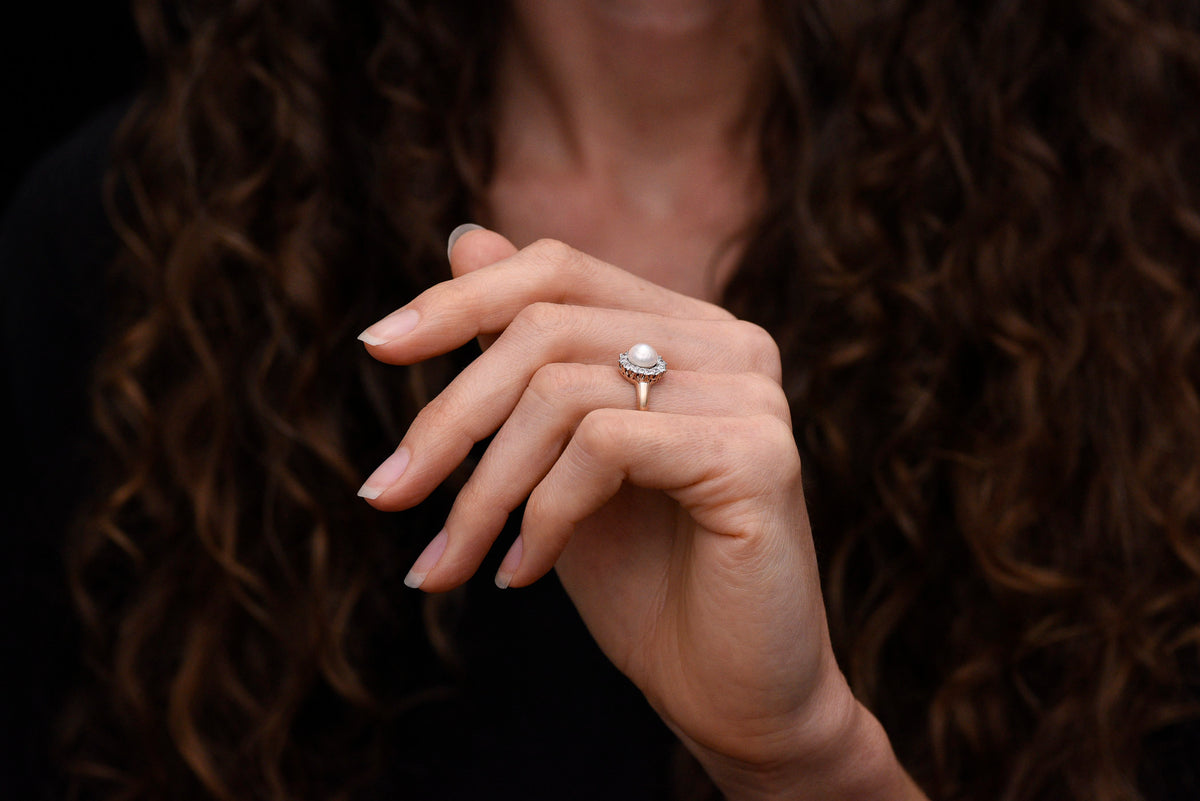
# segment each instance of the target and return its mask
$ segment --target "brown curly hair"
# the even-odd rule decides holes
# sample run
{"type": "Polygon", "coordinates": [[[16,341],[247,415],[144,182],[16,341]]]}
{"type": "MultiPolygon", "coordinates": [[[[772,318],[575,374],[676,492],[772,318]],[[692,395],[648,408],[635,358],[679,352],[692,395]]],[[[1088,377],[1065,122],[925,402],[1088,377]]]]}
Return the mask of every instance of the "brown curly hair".
{"type": "MultiPolygon", "coordinates": [[[[853,687],[884,723],[903,762],[934,799],[1144,799],[1148,742],[1200,717],[1200,113],[1200,3],[899,0],[854,4],[800,0],[767,5],[778,34],[776,87],[761,129],[766,196],[725,297],[731,310],[768,328],[781,344],[836,647],[853,687]]],[[[353,498],[360,477],[465,357],[404,371],[375,366],[353,342],[357,331],[444,275],[444,232],[481,209],[491,167],[489,68],[504,18],[494,3],[393,0],[212,3],[135,1],[152,77],[119,135],[109,196],[123,250],[112,272],[112,334],[95,370],[95,418],[106,445],[102,489],[71,545],[72,578],[95,675],[66,720],[77,790],[109,798],[348,798],[385,717],[401,716],[431,690],[429,665],[449,653],[430,606],[394,591],[414,553],[389,529],[440,517],[451,489],[417,513],[381,521],[353,498]],[[379,650],[380,632],[406,647],[379,650]]]]}

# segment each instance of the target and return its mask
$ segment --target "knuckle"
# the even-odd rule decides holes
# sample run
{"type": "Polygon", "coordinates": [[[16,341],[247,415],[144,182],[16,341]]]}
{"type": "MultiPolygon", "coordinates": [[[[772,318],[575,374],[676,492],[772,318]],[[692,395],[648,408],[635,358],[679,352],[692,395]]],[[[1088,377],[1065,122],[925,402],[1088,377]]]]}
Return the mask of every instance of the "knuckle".
{"type": "Polygon", "coordinates": [[[582,252],[558,240],[549,238],[539,240],[527,247],[526,251],[535,265],[547,270],[553,275],[552,285],[561,295],[568,287],[567,282],[578,281],[582,273],[592,268],[593,260],[582,252]]]}
{"type": "Polygon", "coordinates": [[[565,307],[558,304],[545,301],[537,301],[526,306],[517,314],[509,328],[521,335],[543,337],[554,335],[565,327],[570,318],[565,307]]]}
{"type": "Polygon", "coordinates": [[[487,492],[486,483],[479,477],[478,473],[474,473],[464,484],[459,491],[454,503],[452,514],[462,517],[470,517],[476,514],[481,510],[486,510],[495,505],[494,493],[487,492]]]}
{"type": "Polygon", "coordinates": [[[783,470],[782,476],[799,478],[801,471],[801,462],[790,425],[786,420],[772,414],[761,414],[748,419],[753,429],[753,447],[771,458],[764,459],[761,463],[772,465],[772,470],[783,470]]]}
{"type": "Polygon", "coordinates": [[[758,435],[759,439],[764,442],[778,443],[790,450],[794,450],[794,443],[790,428],[785,422],[774,415],[768,414],[759,414],[751,417],[750,421],[758,435]]]}
{"type": "Polygon", "coordinates": [[[580,256],[578,251],[566,244],[558,240],[549,238],[543,238],[528,246],[526,251],[535,261],[546,267],[557,269],[570,266],[579,260],[580,256]]]}
{"type": "Polygon", "coordinates": [[[697,298],[689,298],[693,305],[693,314],[696,319],[709,320],[717,322],[739,322],[738,316],[718,303],[701,300],[697,298]]]}
{"type": "Polygon", "coordinates": [[[550,500],[548,491],[544,485],[540,484],[530,493],[525,503],[524,519],[531,523],[535,522],[540,523],[553,519],[558,507],[550,500]]]}
{"type": "Polygon", "coordinates": [[[417,414],[411,428],[438,428],[455,417],[455,408],[457,404],[443,393],[437,396],[424,406],[417,414]]]}
{"type": "Polygon", "coordinates": [[[790,421],[790,407],[787,396],[780,384],[770,376],[763,373],[749,373],[744,375],[747,389],[756,403],[755,407],[776,418],[786,421],[790,421]]]}
{"type": "Polygon", "coordinates": [[[619,410],[608,408],[594,410],[585,415],[578,427],[574,438],[578,445],[588,453],[600,457],[620,447],[627,437],[629,424],[627,415],[619,410]]]}
{"type": "Polygon", "coordinates": [[[551,363],[538,368],[529,381],[527,391],[548,405],[556,405],[562,403],[563,399],[576,394],[587,379],[586,368],[582,365],[570,363],[551,363]]]}
{"type": "Polygon", "coordinates": [[[750,363],[755,371],[771,377],[777,382],[782,379],[781,353],[778,344],[767,330],[756,324],[745,321],[737,321],[739,341],[744,342],[750,358],[750,363]]]}
{"type": "Polygon", "coordinates": [[[436,397],[417,413],[409,430],[409,436],[415,435],[424,439],[433,436],[442,444],[468,445],[474,441],[465,423],[471,419],[471,409],[468,401],[454,392],[446,391],[436,397]]]}
{"type": "Polygon", "coordinates": [[[738,319],[734,314],[718,304],[705,302],[704,307],[707,314],[713,319],[721,321],[734,321],[738,319]]]}
{"type": "Polygon", "coordinates": [[[412,301],[409,305],[419,307],[423,310],[438,309],[459,309],[470,308],[476,305],[479,299],[479,283],[478,278],[464,280],[460,277],[442,281],[427,288],[412,301]]]}
{"type": "Polygon", "coordinates": [[[575,251],[573,248],[561,241],[553,238],[541,238],[526,247],[525,251],[548,261],[553,261],[575,251]]]}

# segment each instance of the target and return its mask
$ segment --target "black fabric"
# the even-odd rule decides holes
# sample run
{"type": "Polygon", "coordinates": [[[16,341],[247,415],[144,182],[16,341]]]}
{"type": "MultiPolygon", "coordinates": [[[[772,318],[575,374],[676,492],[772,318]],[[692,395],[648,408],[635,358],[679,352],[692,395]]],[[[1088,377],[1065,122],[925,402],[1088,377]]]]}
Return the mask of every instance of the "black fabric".
{"type": "Polygon", "coordinates": [[[0,228],[0,319],[4,368],[0,441],[7,468],[0,508],[0,535],[4,556],[0,570],[0,604],[4,617],[2,662],[7,669],[6,696],[0,707],[0,780],[10,786],[5,798],[61,797],[51,760],[52,726],[60,699],[79,667],[61,557],[63,533],[81,490],[86,426],[85,382],[98,340],[103,269],[116,248],[101,205],[101,186],[110,138],[123,110],[116,106],[105,112],[36,167],[16,194],[0,228]]]}

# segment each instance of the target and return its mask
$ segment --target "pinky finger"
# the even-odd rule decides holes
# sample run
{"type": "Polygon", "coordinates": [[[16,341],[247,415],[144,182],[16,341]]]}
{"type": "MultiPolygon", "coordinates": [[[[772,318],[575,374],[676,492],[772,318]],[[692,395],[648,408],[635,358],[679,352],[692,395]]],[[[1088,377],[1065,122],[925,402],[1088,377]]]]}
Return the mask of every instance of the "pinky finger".
{"type": "Polygon", "coordinates": [[[555,465],[532,492],[526,505],[521,533],[501,565],[496,580],[501,587],[528,585],[550,570],[567,545],[577,524],[600,509],[627,481],[641,487],[664,491],[684,507],[699,525],[719,535],[737,537],[757,535],[771,529],[765,516],[787,498],[800,498],[800,462],[788,424],[771,415],[729,418],[653,413],[602,408],[586,415],[555,465]]]}

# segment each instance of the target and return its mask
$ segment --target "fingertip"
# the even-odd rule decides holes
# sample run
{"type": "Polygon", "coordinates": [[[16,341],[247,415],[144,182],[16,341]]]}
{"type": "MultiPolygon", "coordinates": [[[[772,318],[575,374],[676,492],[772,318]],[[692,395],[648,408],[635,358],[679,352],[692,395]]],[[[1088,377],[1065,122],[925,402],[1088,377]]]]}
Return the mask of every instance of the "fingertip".
{"type": "Polygon", "coordinates": [[[448,543],[448,535],[444,528],[434,537],[422,552],[412,566],[404,579],[404,583],[408,588],[417,589],[422,587],[428,574],[436,567],[445,551],[448,543]]]}
{"type": "Polygon", "coordinates": [[[553,570],[575,531],[575,525],[561,521],[552,522],[543,518],[530,508],[536,505],[537,489],[528,500],[519,533],[497,570],[496,584],[503,589],[528,587],[541,579],[553,570]]]}
{"type": "Polygon", "coordinates": [[[403,476],[411,460],[411,452],[406,446],[399,446],[366,480],[358,492],[358,496],[370,501],[376,500],[403,476]]]}
{"type": "Polygon", "coordinates": [[[403,308],[391,314],[369,327],[358,335],[357,339],[370,346],[374,347],[385,345],[410,333],[415,329],[420,321],[420,314],[414,308],[403,308]]]}
{"type": "Polygon", "coordinates": [[[457,277],[474,271],[507,258],[517,253],[517,248],[500,234],[473,223],[468,223],[456,227],[448,237],[447,255],[451,265],[452,274],[457,277]]]}
{"type": "Polygon", "coordinates": [[[519,534],[500,565],[495,578],[495,585],[501,589],[507,589],[512,583],[514,577],[521,564],[523,549],[523,536],[519,534]]]}
{"type": "Polygon", "coordinates": [[[456,244],[461,237],[467,233],[480,230],[486,230],[480,225],[473,223],[464,223],[454,228],[448,236],[447,245],[447,256],[448,260],[452,260],[452,254],[456,244]]]}
{"type": "Polygon", "coordinates": [[[357,339],[367,345],[373,347],[382,345],[387,343],[389,340],[372,334],[368,329],[358,335],[357,339]]]}

